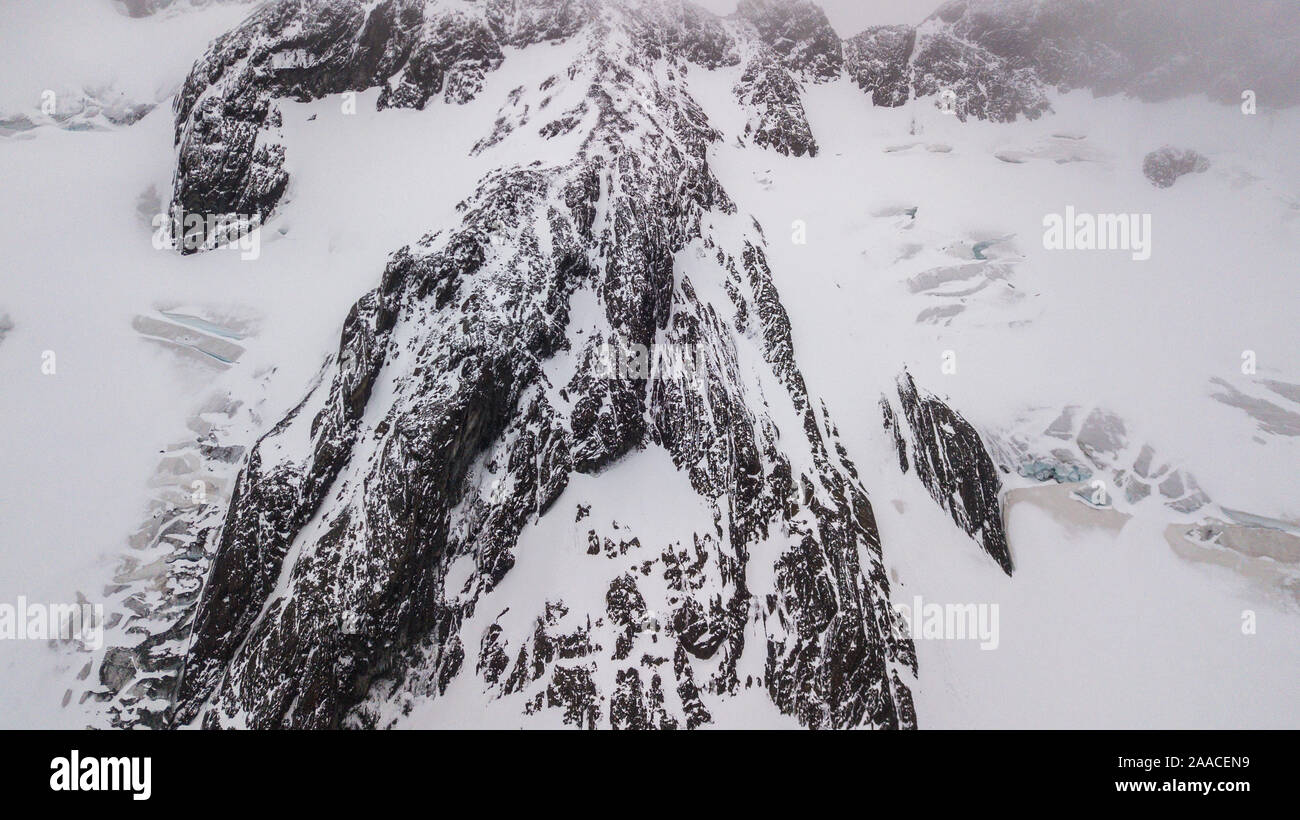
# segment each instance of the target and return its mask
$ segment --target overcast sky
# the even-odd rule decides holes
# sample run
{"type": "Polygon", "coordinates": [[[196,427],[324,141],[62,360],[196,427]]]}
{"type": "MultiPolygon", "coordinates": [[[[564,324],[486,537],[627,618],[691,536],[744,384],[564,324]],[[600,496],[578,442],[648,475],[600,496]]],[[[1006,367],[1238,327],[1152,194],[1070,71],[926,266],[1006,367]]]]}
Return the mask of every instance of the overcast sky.
{"type": "MultiPolygon", "coordinates": [[[[859,33],[868,26],[886,23],[918,23],[941,5],[943,0],[818,0],[840,37],[849,37],[859,33]]],[[[721,14],[728,14],[736,8],[736,0],[695,0],[701,5],[721,14]]]]}

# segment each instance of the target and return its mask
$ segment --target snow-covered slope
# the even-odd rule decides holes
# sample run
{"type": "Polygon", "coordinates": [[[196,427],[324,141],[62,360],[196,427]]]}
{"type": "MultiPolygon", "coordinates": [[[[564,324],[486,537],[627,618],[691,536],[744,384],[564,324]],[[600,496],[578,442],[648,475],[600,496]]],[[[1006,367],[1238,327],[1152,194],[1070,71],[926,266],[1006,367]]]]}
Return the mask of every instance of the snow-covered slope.
{"type": "MultiPolygon", "coordinates": [[[[872,30],[843,42],[813,3],[746,0],[726,19],[681,2],[522,0],[283,0],[263,7],[200,53],[173,106],[89,135],[38,126],[0,144],[13,215],[0,223],[15,273],[0,291],[0,379],[18,397],[3,413],[8,461],[0,491],[0,600],[102,601],[109,616],[103,647],[0,641],[0,725],[818,727],[1295,725],[1300,656],[1300,511],[1295,497],[1300,388],[1293,273],[1300,246],[1296,112],[1262,93],[1257,116],[1183,91],[1222,97],[1227,51],[1210,49],[1196,86],[1146,94],[1163,65],[1185,59],[1156,49],[1138,78],[1107,86],[1080,67],[1108,41],[1109,23],[1048,27],[1072,2],[948,4],[921,27],[872,30]],[[1043,218],[1064,212],[1150,214],[1150,254],[1046,249],[1043,218]],[[994,635],[940,640],[918,627],[916,604],[993,606],[994,635]],[[235,213],[262,226],[241,251],[210,231],[153,217],[235,213]],[[1186,176],[1150,170],[1166,144],[1199,151],[1186,176]],[[665,372],[642,372],[639,351],[676,360],[665,372]]],[[[229,6],[197,4],[126,24],[216,20],[229,6]]],[[[1291,69],[1234,62],[1260,90],[1291,69]]]]}

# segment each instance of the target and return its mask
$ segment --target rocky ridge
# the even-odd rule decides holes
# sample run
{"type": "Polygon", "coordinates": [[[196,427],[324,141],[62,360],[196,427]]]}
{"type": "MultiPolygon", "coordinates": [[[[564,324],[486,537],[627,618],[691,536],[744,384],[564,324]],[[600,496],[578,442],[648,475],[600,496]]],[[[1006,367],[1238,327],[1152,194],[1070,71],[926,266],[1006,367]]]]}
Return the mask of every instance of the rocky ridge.
{"type": "MultiPolygon", "coordinates": [[[[872,508],[825,414],[807,395],[757,225],[740,214],[708,167],[706,148],[718,138],[666,54],[669,37],[636,5],[610,4],[575,34],[589,41],[569,70],[522,94],[580,100],[570,111],[578,148],[561,164],[506,167],[489,175],[461,208],[462,222],[393,255],[379,287],[353,307],[329,379],[254,447],[236,486],[194,625],[174,721],[214,726],[387,726],[393,704],[435,700],[460,675],[476,675],[495,697],[514,699],[525,714],[555,709],[566,723],[583,726],[699,726],[712,722],[709,703],[757,686],[781,712],[810,727],[907,727],[916,723],[905,678],[916,674],[911,643],[894,635],[872,508]],[[522,631],[494,621],[481,635],[465,632],[480,607],[511,608],[495,592],[514,570],[525,529],[573,507],[557,505],[576,476],[599,476],[646,448],[667,452],[713,520],[680,544],[656,544],[651,533],[621,533],[616,543],[592,526],[588,553],[608,587],[603,611],[548,596],[522,631]],[[609,378],[600,365],[600,350],[687,349],[702,351],[690,379],[609,378]],[[773,556],[762,588],[752,587],[758,552],[773,556]],[[575,318],[575,299],[600,306],[594,317],[575,318]],[[779,426],[773,405],[787,408],[792,428],[779,426]],[[473,567],[451,585],[452,565],[473,567]],[[684,252],[698,260],[686,269],[675,260],[684,252]],[[614,669],[614,687],[598,683],[614,669]]],[[[223,190],[191,185],[182,148],[178,191],[223,190]]],[[[512,133],[481,150],[502,150],[512,133]]]]}

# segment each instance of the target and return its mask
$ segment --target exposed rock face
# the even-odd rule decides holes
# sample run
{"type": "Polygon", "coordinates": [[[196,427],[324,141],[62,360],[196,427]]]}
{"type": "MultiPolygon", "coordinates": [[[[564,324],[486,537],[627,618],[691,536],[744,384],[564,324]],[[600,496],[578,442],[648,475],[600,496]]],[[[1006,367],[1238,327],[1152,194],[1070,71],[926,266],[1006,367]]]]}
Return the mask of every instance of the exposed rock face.
{"type": "Polygon", "coordinates": [[[844,41],[844,63],[849,76],[865,91],[870,92],[874,105],[890,107],[900,106],[911,98],[911,74],[909,62],[916,43],[916,29],[909,25],[874,26],[858,35],[844,41]]]}
{"type": "Polygon", "coordinates": [[[936,101],[963,121],[970,117],[1001,122],[1011,122],[1022,116],[1033,120],[1050,110],[1041,82],[1030,68],[1017,66],[977,44],[954,35],[950,29],[933,22],[920,27],[894,25],[872,27],[844,43],[845,65],[850,77],[871,96],[875,105],[898,106],[915,97],[936,97],[936,101]]]}
{"type": "MultiPolygon", "coordinates": [[[[289,182],[277,99],[311,100],[338,93],[381,87],[377,108],[424,108],[432,102],[465,103],[479,94],[484,76],[501,65],[504,47],[567,39],[601,11],[600,0],[491,0],[471,6],[426,0],[388,0],[372,5],[358,0],[277,0],[256,12],[245,24],[215,41],[193,68],[175,104],[178,165],[171,206],[175,219],[172,233],[183,252],[212,248],[224,238],[207,235],[208,226],[182,223],[186,214],[236,214],[265,221],[285,194],[289,182]]],[[[756,144],[793,155],[814,154],[817,148],[800,102],[800,78],[827,79],[839,73],[840,43],[819,8],[808,3],[758,2],[749,4],[748,15],[756,24],[741,31],[747,39],[739,43],[719,18],[687,2],[608,1],[626,14],[626,32],[649,58],[688,61],[710,68],[737,64],[745,53],[750,59],[736,94],[753,112],[751,135],[756,144]]]]}
{"type": "Polygon", "coordinates": [[[688,0],[662,0],[657,3],[640,3],[632,29],[638,45],[652,58],[678,58],[709,69],[738,64],[741,60],[739,53],[740,44],[720,18],[688,0]]]}
{"type": "Polygon", "coordinates": [[[917,48],[912,56],[911,67],[914,94],[919,97],[938,96],[942,105],[949,106],[960,120],[970,117],[998,122],[1012,122],[1022,115],[1032,120],[1051,110],[1041,82],[1030,69],[1016,66],[989,51],[944,31],[925,33],[918,37],[917,48]]]}
{"type": "Polygon", "coordinates": [[[772,148],[784,154],[796,156],[816,156],[818,152],[817,144],[807,120],[800,96],[800,88],[797,82],[770,53],[760,52],[747,64],[741,80],[735,91],[741,103],[754,111],[744,133],[757,145],[772,148]]]}
{"type": "Polygon", "coordinates": [[[757,30],[763,42],[773,49],[786,67],[819,80],[832,79],[840,75],[842,60],[841,41],[820,6],[808,0],[739,0],[737,15],[752,24],[757,30]]]}
{"type": "Polygon", "coordinates": [[[955,523],[968,534],[1011,576],[1013,565],[1003,525],[1000,495],[1002,484],[997,470],[979,434],[969,422],[936,397],[919,391],[911,375],[904,373],[897,384],[901,413],[895,414],[888,398],[882,398],[881,404],[886,427],[892,429],[903,471],[907,470],[907,439],[911,441],[911,459],[918,477],[938,504],[950,513],[955,523]],[[906,423],[910,436],[904,436],[902,421],[906,423]]]}
{"type": "Polygon", "coordinates": [[[1196,151],[1189,149],[1176,149],[1168,145],[1146,155],[1143,164],[1143,173],[1156,187],[1165,188],[1171,187],[1181,176],[1192,173],[1202,173],[1209,169],[1210,164],[1208,159],[1196,151]]]}
{"type": "Polygon", "coordinates": [[[1300,30],[1300,6],[1252,0],[1242,5],[1226,5],[1213,0],[1187,0],[1175,10],[1158,0],[953,0],[944,4],[920,26],[876,26],[845,42],[844,58],[847,71],[878,105],[899,106],[909,99],[947,93],[957,116],[1008,122],[1022,115],[1032,119],[1051,109],[1044,89],[1090,89],[1098,94],[1128,93],[1146,101],[1204,92],[1220,102],[1235,103],[1250,89],[1263,104],[1281,107],[1300,103],[1300,60],[1293,43],[1300,30]]]}
{"type": "Polygon", "coordinates": [[[753,144],[793,156],[816,156],[819,149],[806,115],[801,96],[804,83],[821,83],[838,77],[841,70],[841,43],[821,9],[807,0],[742,0],[735,15],[743,22],[739,27],[746,37],[740,44],[744,57],[744,70],[734,92],[741,105],[750,113],[743,136],[753,144]]]}
{"type": "Polygon", "coordinates": [[[1300,30],[1300,6],[1259,0],[1228,4],[1210,0],[1185,0],[1173,8],[1162,0],[951,0],[930,18],[950,27],[953,34],[978,45],[1016,67],[1031,67],[1044,83],[1065,89],[1088,88],[1102,94],[1125,92],[1148,101],[1201,92],[1228,104],[1240,101],[1243,90],[1252,89],[1271,105],[1284,106],[1300,102],[1300,60],[1293,43],[1300,30]]]}
{"type": "MultiPolygon", "coordinates": [[[[356,0],[278,0],[260,9],[244,24],[214,42],[192,70],[175,102],[178,163],[172,206],[174,213],[237,214],[264,219],[284,195],[287,184],[278,97],[306,101],[337,93],[382,87],[376,107],[423,109],[435,96],[448,103],[465,103],[479,92],[485,74],[501,65],[503,47],[564,38],[576,31],[589,14],[584,2],[490,0],[472,9],[417,0],[384,0],[376,5],[356,0]]],[[[212,247],[220,238],[205,235],[201,226],[198,237],[181,244],[185,251],[212,247]]],[[[185,228],[178,224],[173,235],[181,237],[185,228]]]]}
{"type": "MultiPolygon", "coordinates": [[[[197,615],[177,701],[176,722],[209,726],[388,726],[414,703],[436,702],[459,676],[526,713],[550,712],[572,726],[695,727],[713,722],[712,704],[755,686],[780,710],[808,727],[908,727],[916,724],[905,677],[916,674],[912,644],[894,634],[876,519],[829,420],[807,393],[757,224],[740,214],[707,165],[706,150],[718,137],[667,54],[684,52],[725,64],[731,49],[719,27],[654,25],[663,7],[607,2],[576,35],[587,40],[568,70],[524,95],[581,94],[570,128],[584,135],[570,156],[492,172],[460,207],[461,222],[393,255],[378,287],[353,307],[327,380],[254,447],[236,486],[197,615]],[[620,461],[665,453],[705,516],[671,542],[609,519],[610,510],[574,486],[615,482],[620,461]],[[556,521],[588,529],[579,574],[604,592],[595,599],[544,587],[531,602],[507,593],[531,533],[556,521]],[[699,350],[688,378],[611,377],[602,351],[659,348],[699,350]]],[[[407,4],[392,5],[388,38],[351,3],[279,3],[213,48],[220,55],[273,31],[276,48],[314,55],[291,77],[267,70],[236,93],[224,57],[196,67],[177,118],[185,135],[207,99],[272,101],[278,93],[314,94],[384,78],[422,47],[426,28],[403,24],[407,4]],[[359,66],[329,58],[350,48],[378,57],[359,66]]],[[[458,21],[466,42],[433,49],[437,65],[471,73],[492,68],[516,29],[494,27],[490,17],[458,21]]],[[[248,185],[200,185],[211,160],[182,144],[177,189],[201,210],[217,209],[248,185]]],[[[476,148],[487,154],[517,137],[514,131],[476,148]]],[[[235,131],[252,121],[236,116],[215,125],[235,131]]],[[[817,66],[796,47],[784,56],[817,66]]],[[[417,83],[421,94],[452,83],[417,83]]]]}

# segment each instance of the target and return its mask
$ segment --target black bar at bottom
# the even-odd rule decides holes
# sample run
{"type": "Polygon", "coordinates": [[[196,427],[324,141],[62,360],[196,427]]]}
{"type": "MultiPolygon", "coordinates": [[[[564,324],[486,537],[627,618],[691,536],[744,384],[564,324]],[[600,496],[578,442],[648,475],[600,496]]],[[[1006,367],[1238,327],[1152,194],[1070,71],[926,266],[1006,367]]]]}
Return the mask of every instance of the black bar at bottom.
{"type": "MultiPolygon", "coordinates": [[[[556,732],[3,732],[6,798],[28,797],[41,806],[115,804],[133,811],[176,811],[250,805],[261,811],[279,805],[296,809],[375,800],[387,805],[395,794],[480,794],[485,810],[500,800],[584,798],[609,804],[610,795],[623,794],[632,806],[670,805],[687,794],[773,799],[781,795],[831,808],[836,800],[859,806],[864,795],[912,800],[994,798],[1000,806],[1052,807],[1103,802],[1113,805],[1199,802],[1224,809],[1258,799],[1293,806],[1298,732],[1049,731],[869,733],[721,732],[642,734],[556,732]]],[[[426,803],[429,811],[461,804],[464,798],[426,803]]]]}

